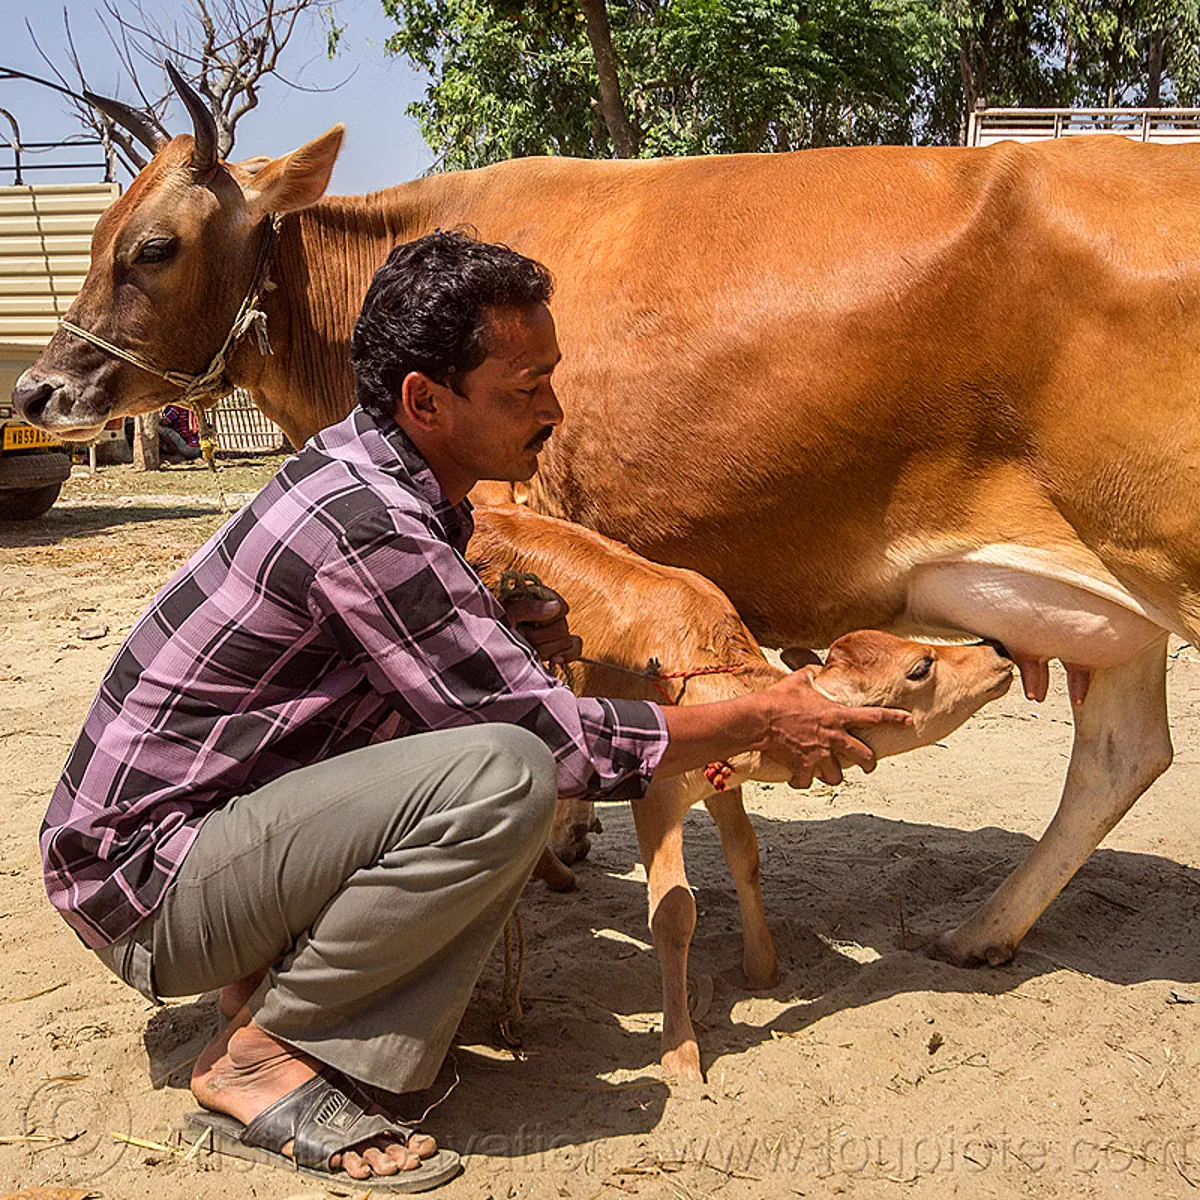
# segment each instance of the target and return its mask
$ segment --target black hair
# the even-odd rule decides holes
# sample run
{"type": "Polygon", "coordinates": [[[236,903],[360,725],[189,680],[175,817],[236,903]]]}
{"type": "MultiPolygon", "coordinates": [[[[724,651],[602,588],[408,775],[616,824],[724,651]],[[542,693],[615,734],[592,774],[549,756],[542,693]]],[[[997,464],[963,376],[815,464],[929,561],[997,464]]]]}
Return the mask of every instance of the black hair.
{"type": "Polygon", "coordinates": [[[489,310],[549,303],[554,286],[547,268],[503,245],[482,242],[464,232],[438,231],[395,247],[370,284],[352,337],[351,356],[360,404],[375,416],[393,414],[404,378],[415,370],[456,389],[456,378],[478,367],[487,356],[486,332],[489,310]]]}

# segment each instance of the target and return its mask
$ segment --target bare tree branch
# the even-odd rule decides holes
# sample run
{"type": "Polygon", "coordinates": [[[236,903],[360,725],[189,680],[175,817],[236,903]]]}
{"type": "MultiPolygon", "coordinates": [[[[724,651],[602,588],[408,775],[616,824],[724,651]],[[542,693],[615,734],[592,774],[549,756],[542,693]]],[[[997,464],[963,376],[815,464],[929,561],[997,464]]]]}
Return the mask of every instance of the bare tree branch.
{"type": "Polygon", "coordinates": [[[341,88],[358,74],[359,67],[355,66],[343,79],[330,86],[304,85],[288,78],[278,71],[273,73],[289,87],[297,91],[313,94],[322,94],[332,92],[341,88]]]}
{"type": "MultiPolygon", "coordinates": [[[[306,86],[283,74],[279,65],[302,21],[326,20],[334,31],[329,44],[335,45],[338,28],[333,22],[336,0],[192,0],[183,21],[168,18],[148,0],[103,0],[96,14],[122,73],[139,99],[138,107],[153,128],[166,132],[165,116],[175,97],[161,71],[166,58],[175,63],[205,100],[216,121],[218,152],[226,158],[232,149],[239,121],[258,106],[263,82],[273,76],[286,87],[305,92],[329,92],[341,87],[355,72],[331,87],[306,86]],[[159,79],[148,84],[147,65],[159,79]]],[[[28,21],[26,27],[37,51],[59,84],[0,68],[0,77],[24,77],[57,90],[71,101],[74,114],[85,127],[114,143],[126,164],[145,164],[128,131],[88,103],[89,87],[68,14],[64,8],[62,70],[43,49],[28,21]],[[73,87],[64,70],[79,80],[73,87]]],[[[109,109],[120,119],[122,113],[110,104],[109,109]]]]}
{"type": "Polygon", "coordinates": [[[131,134],[115,126],[108,117],[94,109],[83,93],[88,90],[81,72],[79,90],[72,88],[63,75],[45,53],[27,23],[27,27],[36,50],[60,82],[58,83],[11,68],[0,68],[3,77],[23,79],[51,89],[67,97],[71,102],[74,113],[85,128],[114,147],[123,166],[133,174],[146,165],[146,160],[135,147],[131,134]]]}

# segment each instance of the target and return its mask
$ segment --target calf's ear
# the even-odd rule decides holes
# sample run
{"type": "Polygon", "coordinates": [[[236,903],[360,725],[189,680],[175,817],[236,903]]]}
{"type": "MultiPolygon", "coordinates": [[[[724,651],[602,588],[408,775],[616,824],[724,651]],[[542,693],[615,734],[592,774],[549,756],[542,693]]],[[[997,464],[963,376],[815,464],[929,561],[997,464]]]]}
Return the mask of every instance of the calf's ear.
{"type": "Polygon", "coordinates": [[[789,669],[794,671],[806,666],[815,666],[819,667],[823,665],[821,658],[815,651],[803,647],[794,646],[782,648],[781,658],[789,669]]]}
{"type": "Polygon", "coordinates": [[[315,203],[325,192],[344,137],[344,125],[338,124],[316,139],[294,151],[255,168],[247,166],[246,173],[250,176],[244,186],[247,203],[257,215],[298,211],[315,203]]]}

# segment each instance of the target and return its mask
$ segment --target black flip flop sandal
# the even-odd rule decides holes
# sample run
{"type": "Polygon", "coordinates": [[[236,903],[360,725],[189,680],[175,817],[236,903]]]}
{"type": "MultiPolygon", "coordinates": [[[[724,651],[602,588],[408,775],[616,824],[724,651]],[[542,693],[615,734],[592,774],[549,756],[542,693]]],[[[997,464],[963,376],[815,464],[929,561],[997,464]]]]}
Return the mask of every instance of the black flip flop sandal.
{"type": "Polygon", "coordinates": [[[415,1131],[411,1127],[365,1111],[349,1094],[357,1088],[329,1069],[287,1094],[246,1125],[227,1115],[203,1110],[187,1113],[182,1137],[191,1144],[204,1137],[200,1149],[274,1166],[327,1182],[335,1182],[353,1188],[412,1193],[433,1189],[455,1177],[462,1169],[460,1155],[442,1148],[416,1168],[388,1176],[372,1175],[362,1181],[330,1166],[331,1158],[381,1134],[394,1134],[406,1144],[415,1131]],[[279,1149],[292,1139],[294,1158],[283,1155],[279,1149]]]}

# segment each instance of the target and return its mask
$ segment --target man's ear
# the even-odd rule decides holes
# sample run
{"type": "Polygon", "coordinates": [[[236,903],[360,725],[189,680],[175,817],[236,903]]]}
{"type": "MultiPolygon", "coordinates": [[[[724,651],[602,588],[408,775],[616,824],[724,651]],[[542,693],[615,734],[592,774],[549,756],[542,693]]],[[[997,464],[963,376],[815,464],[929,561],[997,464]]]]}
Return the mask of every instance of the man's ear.
{"type": "Polygon", "coordinates": [[[247,202],[258,215],[298,211],[315,203],[325,192],[344,137],[344,125],[337,124],[321,136],[291,153],[272,160],[257,169],[249,166],[245,168],[249,177],[244,185],[247,202]]]}
{"type": "Polygon", "coordinates": [[[423,430],[432,430],[438,427],[440,414],[436,384],[421,372],[414,371],[406,375],[401,386],[401,393],[399,403],[407,419],[411,421],[423,430]]]}
{"type": "Polygon", "coordinates": [[[814,651],[803,647],[793,646],[782,649],[781,657],[786,666],[794,671],[806,666],[815,666],[819,667],[823,665],[820,656],[814,651]]]}

